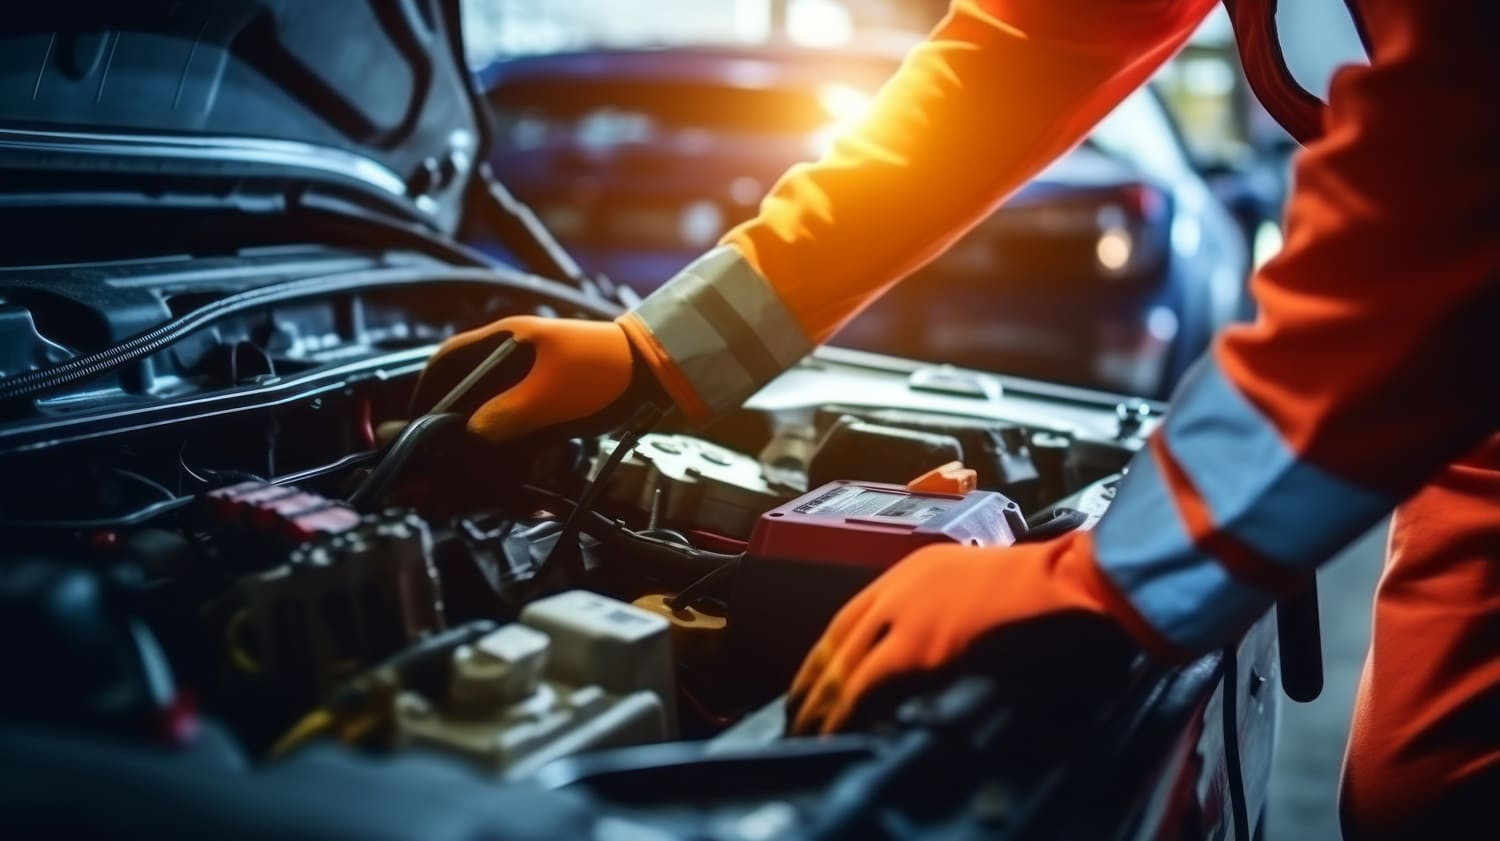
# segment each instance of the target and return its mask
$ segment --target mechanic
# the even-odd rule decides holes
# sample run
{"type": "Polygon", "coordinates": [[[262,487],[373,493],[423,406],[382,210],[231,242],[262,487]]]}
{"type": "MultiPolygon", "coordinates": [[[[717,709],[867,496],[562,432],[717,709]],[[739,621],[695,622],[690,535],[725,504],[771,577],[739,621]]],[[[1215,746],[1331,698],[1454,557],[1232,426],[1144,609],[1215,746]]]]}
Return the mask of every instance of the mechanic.
{"type": "MultiPolygon", "coordinates": [[[[1326,108],[1290,83],[1275,43],[1273,1],[1230,3],[1248,76],[1266,106],[1306,146],[1297,161],[1283,249],[1252,281],[1261,317],[1225,331],[1179,387],[1164,425],[1133,462],[1116,500],[1095,531],[1002,550],[934,545],[897,564],[842,609],[808,657],[793,687],[796,729],[827,732],[847,723],[857,704],[894,678],[947,665],[983,637],[1040,620],[1107,621],[1160,658],[1182,660],[1234,641],[1280,596],[1297,591],[1323,562],[1395,508],[1388,565],[1379,589],[1372,645],[1354,715],[1341,794],[1347,835],[1468,837],[1479,830],[1458,817],[1500,790],[1500,370],[1500,113],[1499,4],[1474,0],[1360,0],[1350,4],[1373,60],[1337,72],[1326,108]]],[[[1211,9],[1214,0],[961,0],[882,90],[874,114],[840,139],[823,160],[789,170],[750,220],[614,324],[513,317],[449,340],[434,359],[418,392],[438,393],[512,334],[534,350],[527,374],[472,413],[469,430],[495,442],[554,426],[603,429],[646,400],[669,401],[692,421],[704,422],[733,407],[829,337],[881,292],[940,253],[1041,168],[1079,142],[1090,128],[1179,49],[1211,9]]]]}

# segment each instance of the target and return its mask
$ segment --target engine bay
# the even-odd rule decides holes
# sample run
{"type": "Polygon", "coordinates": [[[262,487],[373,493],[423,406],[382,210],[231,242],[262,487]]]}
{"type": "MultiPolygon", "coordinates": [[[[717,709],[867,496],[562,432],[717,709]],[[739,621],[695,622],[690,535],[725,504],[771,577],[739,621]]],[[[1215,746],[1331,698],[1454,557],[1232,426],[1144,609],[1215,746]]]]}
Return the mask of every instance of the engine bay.
{"type": "MultiPolygon", "coordinates": [[[[430,414],[402,427],[414,382],[438,338],[506,314],[577,312],[532,281],[489,287],[465,280],[453,286],[363,287],[230,313],[184,341],[21,407],[0,424],[5,577],[0,593],[10,629],[28,639],[26,661],[42,678],[10,711],[42,722],[173,745],[206,727],[224,735],[252,768],[270,768],[339,743],[359,757],[441,756],[490,780],[565,788],[596,777],[580,769],[620,748],[693,744],[764,760],[787,751],[781,697],[802,656],[841,604],[911,549],[940,540],[996,547],[1089,527],[1107,507],[1120,473],[1160,414],[1152,403],[825,348],[779,378],[736,413],[702,430],[672,421],[611,437],[526,440],[495,448],[467,436],[460,416],[430,414]]],[[[11,295],[6,305],[36,325],[25,333],[58,345],[46,303],[11,295]]],[[[860,730],[887,734],[903,713],[893,708],[866,711],[860,730]]],[[[848,766],[868,753],[835,742],[814,751],[848,766]]],[[[173,288],[161,282],[151,290],[172,311],[173,288]]]]}

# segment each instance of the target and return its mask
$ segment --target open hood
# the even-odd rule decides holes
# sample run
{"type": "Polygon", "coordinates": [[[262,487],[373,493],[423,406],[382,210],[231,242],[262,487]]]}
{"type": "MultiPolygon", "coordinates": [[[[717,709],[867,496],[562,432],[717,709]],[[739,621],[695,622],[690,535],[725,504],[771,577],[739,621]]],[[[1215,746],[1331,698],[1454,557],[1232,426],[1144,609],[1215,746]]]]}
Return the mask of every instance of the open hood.
{"type": "Polygon", "coordinates": [[[51,0],[45,3],[13,4],[0,19],[0,200],[11,204],[38,199],[54,189],[72,196],[129,194],[234,200],[239,193],[301,195],[309,191],[452,233],[459,223],[461,199],[482,148],[483,128],[463,57],[456,0],[188,0],[133,0],[127,3],[80,0],[51,0]]]}

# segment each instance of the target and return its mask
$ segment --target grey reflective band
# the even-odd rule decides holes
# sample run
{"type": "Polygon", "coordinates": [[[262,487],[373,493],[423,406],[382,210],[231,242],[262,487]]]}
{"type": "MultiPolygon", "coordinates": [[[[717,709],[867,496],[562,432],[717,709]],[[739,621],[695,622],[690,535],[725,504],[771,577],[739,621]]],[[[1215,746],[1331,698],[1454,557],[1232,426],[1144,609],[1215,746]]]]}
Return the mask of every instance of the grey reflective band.
{"type": "Polygon", "coordinates": [[[704,254],[636,307],[635,312],[714,415],[732,410],[766,383],[810,352],[813,346],[769,283],[756,272],[734,248],[724,246],[704,254]]]}
{"type": "Polygon", "coordinates": [[[1232,639],[1270,607],[1274,597],[1250,584],[1235,579],[1217,560],[1197,550],[1179,517],[1176,505],[1157,468],[1149,447],[1134,455],[1116,498],[1095,529],[1094,540],[1097,564],[1149,624],[1175,645],[1190,652],[1207,651],[1232,639]]]}
{"type": "Polygon", "coordinates": [[[1397,500],[1342,479],[1298,457],[1273,424],[1228,381],[1211,358],[1203,358],[1184,377],[1176,392],[1163,428],[1168,447],[1208,507],[1216,527],[1242,541],[1270,561],[1304,572],[1323,562],[1389,512],[1397,500]]]}
{"type": "MultiPolygon", "coordinates": [[[[1189,371],[1173,397],[1171,410],[1160,432],[1166,449],[1209,513],[1214,530],[1254,552],[1262,562],[1290,573],[1309,573],[1389,511],[1395,502],[1376,492],[1341,479],[1298,457],[1271,421],[1236,389],[1208,356],[1189,371]]],[[[1272,604],[1272,595],[1242,579],[1196,545],[1180,516],[1181,504],[1164,480],[1151,447],[1134,456],[1118,495],[1095,529],[1096,558],[1102,571],[1116,584],[1144,618],[1174,644],[1199,652],[1227,642],[1272,604]]]]}

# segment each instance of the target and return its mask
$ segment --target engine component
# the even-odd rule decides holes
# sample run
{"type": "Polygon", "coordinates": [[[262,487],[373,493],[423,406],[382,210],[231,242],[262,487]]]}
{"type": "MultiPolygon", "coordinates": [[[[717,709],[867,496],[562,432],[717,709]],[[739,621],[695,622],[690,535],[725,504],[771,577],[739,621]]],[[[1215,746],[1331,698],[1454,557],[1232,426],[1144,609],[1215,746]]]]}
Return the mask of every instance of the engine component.
{"type": "Polygon", "coordinates": [[[533,602],[522,611],[521,622],[549,634],[554,644],[552,674],[560,681],[577,685],[596,684],[611,692],[624,693],[647,689],[662,699],[670,721],[675,721],[675,678],[668,623],[661,617],[619,601],[585,591],[573,590],[533,602]]]}
{"type": "Polygon", "coordinates": [[[845,415],[838,419],[825,433],[808,466],[809,487],[817,487],[838,479],[857,479],[875,482],[904,483],[941,465],[964,459],[963,447],[957,438],[949,434],[878,425],[845,415]]]}
{"type": "Polygon", "coordinates": [[[788,424],[775,429],[771,437],[758,454],[758,458],[766,475],[772,483],[795,489],[797,493],[804,493],[808,488],[807,467],[816,451],[818,443],[816,429],[810,424],[788,424]]]}
{"type": "Polygon", "coordinates": [[[963,495],[914,492],[904,486],[842,480],[825,485],[764,515],[758,524],[731,588],[728,646],[752,697],[783,690],[801,659],[840,606],[879,573],[921,546],[945,541],[986,547],[1012,545],[1026,528],[1018,505],[999,493],[978,491],[963,495]]]}
{"type": "Polygon", "coordinates": [[[679,661],[688,665],[700,665],[712,662],[721,651],[727,624],[726,617],[712,613],[691,604],[672,604],[672,596],[664,594],[649,594],[636,599],[633,604],[642,609],[666,618],[670,625],[673,648],[679,661]]]}
{"type": "Polygon", "coordinates": [[[1075,467],[1070,463],[1069,456],[1072,449],[1072,440],[1065,436],[1046,432],[1038,432],[1030,437],[1029,448],[1039,480],[1036,495],[1039,502],[1056,500],[1072,492],[1077,484],[1075,467]]]}
{"type": "Polygon", "coordinates": [[[831,564],[871,567],[887,566],[925,544],[946,541],[982,546],[1007,546],[1026,529],[1018,506],[999,493],[980,491],[964,494],[915,492],[902,485],[839,480],[823,486],[764,515],[753,534],[746,558],[779,558],[831,564]]]}
{"type": "Polygon", "coordinates": [[[1050,511],[1061,509],[1070,509],[1083,513],[1085,520],[1079,527],[1084,530],[1092,530],[1113,502],[1124,474],[1115,474],[1095,481],[1085,486],[1074,493],[1035,515],[1039,519],[1047,517],[1050,511]]]}
{"type": "Polygon", "coordinates": [[[906,486],[910,491],[958,494],[967,494],[977,489],[977,471],[965,466],[959,461],[953,461],[935,468],[908,482],[906,486]]]}
{"type": "MultiPolygon", "coordinates": [[[[1067,485],[1062,475],[1050,478],[1043,474],[1045,468],[1028,440],[1027,432],[1023,427],[980,420],[895,409],[839,412],[825,411],[818,414],[817,427],[831,430],[846,417],[853,417],[881,428],[891,428],[949,436],[958,440],[965,463],[977,471],[979,487],[999,491],[1019,503],[1025,511],[1052,501],[1057,497],[1047,495],[1049,488],[1067,485]]],[[[888,478],[866,475],[869,469],[856,466],[851,468],[860,471],[826,477],[830,479],[845,478],[868,479],[875,481],[903,482],[937,464],[933,464],[905,475],[893,472],[888,478]]],[[[866,462],[887,459],[888,446],[879,441],[871,441],[874,448],[862,454],[866,462]]],[[[814,487],[820,484],[824,474],[820,472],[810,483],[814,487]]],[[[1071,442],[1064,436],[1052,436],[1056,439],[1071,442]]]]}
{"type": "MultiPolygon", "coordinates": [[[[647,434],[619,467],[609,490],[611,500],[650,512],[664,524],[689,524],[697,528],[737,538],[748,537],[759,515],[795,495],[798,489],[770,478],[758,460],[688,435],[647,434]]],[[[615,443],[606,439],[600,451],[608,452],[615,443]]]]}
{"type": "Polygon", "coordinates": [[[394,697],[394,718],[398,741],[444,749],[511,778],[524,777],[551,760],[585,750],[658,742],[673,737],[671,705],[675,696],[667,622],[663,618],[615,600],[582,591],[570,591],[532,604],[517,624],[506,625],[453,652],[445,698],[434,698],[407,689],[394,697]]]}
{"type": "Polygon", "coordinates": [[[359,522],[359,515],[350,507],[301,490],[295,487],[274,485],[264,481],[252,480],[211,491],[203,496],[212,527],[253,534],[258,537],[273,538],[290,546],[322,535],[332,535],[354,528],[359,522]]]}
{"type": "Polygon", "coordinates": [[[432,541],[426,523],[414,514],[390,512],[362,518],[354,529],[313,540],[295,549],[286,564],[242,580],[244,636],[235,633],[237,622],[231,622],[230,648],[241,652],[242,669],[267,672],[294,699],[312,700],[343,680],[404,646],[445,627],[439,585],[431,554],[432,541]]]}
{"type": "Polygon", "coordinates": [[[193,722],[191,709],[177,692],[171,670],[153,632],[129,610],[128,587],[119,579],[87,568],[31,558],[6,558],[0,569],[0,641],[12,683],[0,699],[0,710],[6,718],[81,724],[119,733],[148,734],[179,742],[190,736],[193,722]]]}
{"type": "Polygon", "coordinates": [[[436,543],[434,553],[442,585],[445,614],[450,623],[478,619],[512,619],[517,616],[535,574],[556,543],[563,524],[554,519],[524,520],[478,517],[459,517],[452,530],[436,543]]]}

